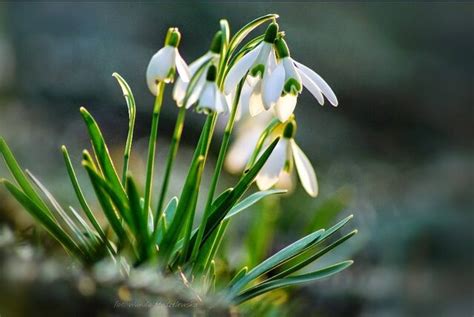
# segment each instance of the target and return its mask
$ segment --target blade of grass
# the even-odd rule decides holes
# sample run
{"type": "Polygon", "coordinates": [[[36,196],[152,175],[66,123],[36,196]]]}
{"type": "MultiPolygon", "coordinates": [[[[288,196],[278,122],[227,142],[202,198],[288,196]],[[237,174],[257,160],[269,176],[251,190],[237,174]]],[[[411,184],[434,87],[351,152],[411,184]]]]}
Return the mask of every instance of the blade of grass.
{"type": "Polygon", "coordinates": [[[16,181],[25,194],[38,206],[42,209],[45,214],[52,218],[52,215],[44,201],[41,198],[30,183],[16,160],[12,152],[3,138],[0,138],[0,151],[2,154],[8,168],[16,181]]]}
{"type": "Polygon", "coordinates": [[[2,180],[2,181],[7,189],[15,198],[30,214],[34,218],[63,246],[66,250],[80,259],[85,260],[87,259],[87,255],[78,247],[74,241],[59,225],[55,223],[53,219],[42,210],[37,204],[18,188],[13,184],[6,180],[2,180]]]}
{"type": "Polygon", "coordinates": [[[242,278],[235,284],[234,284],[230,290],[230,294],[236,294],[244,287],[249,283],[260,276],[279,266],[287,261],[292,258],[300,254],[317,242],[325,230],[321,229],[306,236],[293,243],[281,250],[258,265],[251,270],[242,278]]]}
{"type": "Polygon", "coordinates": [[[136,115],[136,105],[134,97],[129,85],[123,78],[122,76],[115,72],[112,75],[117,81],[122,89],[123,95],[126,101],[128,111],[129,119],[128,130],[125,148],[123,157],[124,156],[122,176],[122,185],[126,187],[126,177],[128,170],[130,156],[133,138],[134,130],[136,115]]]}
{"type": "Polygon", "coordinates": [[[97,220],[88,203],[84,195],[79,183],[67,149],[64,145],[61,148],[69,177],[79,202],[85,214],[94,228],[98,232],[99,236],[103,243],[105,243],[107,247],[112,254],[116,254],[115,253],[114,249],[107,238],[102,228],[97,220]]]}
{"type": "Polygon", "coordinates": [[[260,284],[254,287],[249,289],[236,297],[233,301],[238,304],[275,289],[278,289],[310,282],[324,278],[335,274],[340,272],[348,267],[354,263],[350,260],[337,263],[319,270],[309,273],[301,275],[288,277],[260,284]]]}
{"type": "Polygon", "coordinates": [[[118,176],[112,160],[110,154],[99,127],[95,120],[87,110],[83,107],[81,107],[80,110],[82,116],[86,124],[92,144],[95,153],[98,160],[99,165],[103,173],[106,180],[111,184],[115,191],[125,199],[126,199],[126,194],[124,188],[121,183],[118,176]]]}

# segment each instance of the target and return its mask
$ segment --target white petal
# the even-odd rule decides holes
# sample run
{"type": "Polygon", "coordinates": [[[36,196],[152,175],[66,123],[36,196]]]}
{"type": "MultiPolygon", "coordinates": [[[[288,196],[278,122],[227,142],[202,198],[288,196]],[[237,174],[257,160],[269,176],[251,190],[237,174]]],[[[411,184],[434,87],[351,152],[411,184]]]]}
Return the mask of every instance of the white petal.
{"type": "Polygon", "coordinates": [[[152,57],[147,68],[146,74],[146,78],[148,87],[155,96],[157,92],[157,81],[164,81],[169,82],[170,80],[168,77],[171,71],[175,66],[176,51],[174,47],[166,46],[162,48],[155,54],[152,57]]]}
{"type": "Polygon", "coordinates": [[[242,172],[251,156],[256,145],[260,135],[260,131],[256,131],[255,129],[247,129],[237,136],[236,140],[232,144],[226,157],[225,164],[226,169],[231,173],[235,173],[242,172]]]}
{"type": "MultiPolygon", "coordinates": [[[[186,82],[179,76],[174,86],[173,91],[173,99],[177,102],[178,106],[181,106],[188,86],[189,82],[186,82]]],[[[190,77],[192,77],[200,67],[211,59],[218,55],[208,51],[208,52],[200,57],[194,61],[189,65],[189,69],[190,77]]],[[[200,78],[201,79],[201,88],[205,81],[206,70],[204,70],[200,78]]],[[[199,95],[198,91],[197,97],[193,98],[194,102],[190,103],[188,99],[187,108],[196,101],[199,95]]]]}
{"type": "Polygon", "coordinates": [[[262,46],[260,43],[257,47],[245,55],[234,64],[227,75],[224,85],[224,92],[229,95],[236,87],[239,82],[244,76],[253,64],[258,56],[262,46]]]}
{"type": "Polygon", "coordinates": [[[206,83],[206,76],[204,72],[203,74],[201,74],[193,90],[188,98],[186,105],[186,109],[189,109],[192,105],[198,101],[200,95],[202,90],[206,83]]]}
{"type": "Polygon", "coordinates": [[[315,197],[318,195],[318,185],[315,171],[311,163],[307,157],[301,149],[292,138],[291,142],[291,146],[293,151],[293,155],[297,172],[302,185],[306,191],[310,196],[315,197]]]}
{"type": "Polygon", "coordinates": [[[269,75],[263,77],[263,93],[262,91],[263,102],[266,109],[270,108],[277,102],[281,95],[285,80],[285,70],[283,64],[279,63],[272,73],[267,74],[269,75]]]}
{"type": "Polygon", "coordinates": [[[186,88],[187,90],[188,83],[186,83],[179,77],[176,81],[173,88],[173,100],[175,100],[178,106],[181,107],[182,105],[183,100],[185,96],[186,88]]]}
{"type": "Polygon", "coordinates": [[[293,113],[297,102],[297,96],[291,94],[287,94],[281,97],[280,97],[277,103],[274,108],[275,115],[278,117],[281,122],[286,122],[293,113]]]}
{"type": "Polygon", "coordinates": [[[283,64],[285,68],[285,72],[286,78],[285,76],[285,81],[291,78],[293,78],[297,80],[297,81],[301,83],[301,79],[295,67],[294,62],[290,57],[287,57],[282,59],[282,64],[283,64]]]}
{"type": "Polygon", "coordinates": [[[258,80],[258,81],[253,87],[252,92],[250,96],[249,103],[249,113],[251,116],[255,116],[262,112],[263,111],[265,111],[265,109],[262,98],[262,80],[258,80]]]}
{"type": "Polygon", "coordinates": [[[196,108],[200,111],[215,111],[216,109],[216,90],[217,88],[214,82],[211,82],[207,81],[205,85],[199,98],[198,107],[196,108]]]}
{"type": "Polygon", "coordinates": [[[303,86],[307,88],[313,96],[317,99],[321,106],[322,105],[324,104],[324,98],[320,89],[306,74],[299,69],[296,71],[300,74],[303,85],[303,86]]]}
{"type": "Polygon", "coordinates": [[[216,102],[215,111],[219,113],[229,113],[229,107],[226,101],[225,97],[221,92],[217,90],[216,93],[216,102]]]}
{"type": "Polygon", "coordinates": [[[211,59],[215,58],[219,56],[218,54],[215,54],[209,51],[194,61],[189,65],[189,69],[191,74],[191,77],[203,64],[211,59]]]}
{"type": "MultiPolygon", "coordinates": [[[[236,111],[235,120],[238,121],[249,114],[249,106],[250,98],[252,91],[252,86],[249,85],[247,81],[243,85],[239,100],[238,107],[236,111]]],[[[233,93],[229,95],[232,100],[235,96],[235,90],[233,93]]]]}
{"type": "Polygon", "coordinates": [[[189,81],[191,77],[190,71],[187,64],[186,63],[179,53],[178,49],[176,47],[176,53],[175,60],[177,71],[179,75],[182,79],[185,82],[189,82],[189,81]]]}
{"type": "Polygon", "coordinates": [[[256,178],[257,185],[260,190],[264,190],[268,189],[277,183],[279,176],[283,169],[285,164],[287,151],[288,143],[287,139],[282,138],[279,142],[260,171],[256,178]]]}
{"type": "Polygon", "coordinates": [[[338,105],[338,101],[336,96],[330,87],[324,80],[324,79],[314,71],[308,67],[296,61],[294,61],[294,62],[299,69],[303,72],[319,87],[322,92],[333,106],[337,106],[338,105]]]}

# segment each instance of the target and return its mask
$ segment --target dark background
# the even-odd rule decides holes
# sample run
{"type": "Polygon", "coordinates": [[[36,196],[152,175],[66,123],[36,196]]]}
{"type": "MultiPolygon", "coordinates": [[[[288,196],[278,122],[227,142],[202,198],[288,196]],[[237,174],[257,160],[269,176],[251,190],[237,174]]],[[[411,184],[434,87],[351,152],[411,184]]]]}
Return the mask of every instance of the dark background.
{"type": "MultiPolygon", "coordinates": [[[[312,200],[299,188],[293,196],[283,199],[273,240],[274,248],[300,235],[319,202],[341,191],[351,192],[346,213],[353,213],[360,233],[339,256],[351,255],[357,262],[346,273],[296,291],[294,311],[346,316],[473,316],[473,172],[473,49],[474,7],[472,3],[272,3],[268,2],[131,4],[127,3],[53,3],[0,3],[0,135],[6,139],[24,166],[32,170],[63,200],[73,200],[71,188],[62,185],[67,181],[58,147],[67,143],[78,165],[81,149],[88,146],[86,133],[77,110],[83,104],[96,116],[108,141],[117,153],[121,153],[126,131],[127,114],[122,95],[111,74],[117,70],[133,88],[138,106],[136,150],[145,149],[153,98],[146,88],[144,75],[149,59],[162,44],[167,27],[178,26],[183,36],[180,51],[188,63],[206,51],[220,18],[228,18],[233,31],[257,16],[272,12],[280,14],[280,27],[284,29],[294,58],[316,70],[333,88],[340,101],[339,107],[319,106],[308,92],[303,92],[296,110],[298,122],[298,142],[315,164],[320,185],[320,198],[312,200]]],[[[189,114],[180,157],[171,190],[177,192],[202,122],[201,115],[189,114]]],[[[22,228],[31,222],[1,187],[0,192],[0,221],[22,228]]],[[[176,111],[168,93],[160,125],[161,159],[166,153],[166,133],[172,133],[176,111]]],[[[238,235],[252,218],[243,218],[235,227],[232,246],[236,259],[241,251],[238,235]]],[[[139,175],[144,172],[144,163],[135,154],[132,164],[139,175]]],[[[8,176],[6,168],[0,163],[0,176],[8,176]]],[[[217,155],[219,142],[213,142],[213,156],[217,155]]],[[[230,185],[236,180],[229,175],[224,183],[230,185]]]]}

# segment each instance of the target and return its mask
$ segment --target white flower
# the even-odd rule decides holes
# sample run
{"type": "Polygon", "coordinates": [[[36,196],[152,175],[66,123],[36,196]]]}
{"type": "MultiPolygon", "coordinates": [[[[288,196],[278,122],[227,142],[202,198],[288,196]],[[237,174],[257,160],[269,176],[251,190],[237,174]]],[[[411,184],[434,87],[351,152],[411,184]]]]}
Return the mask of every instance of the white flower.
{"type": "Polygon", "coordinates": [[[147,68],[146,75],[147,84],[151,92],[155,95],[157,94],[157,84],[160,80],[166,83],[172,82],[176,69],[183,81],[190,81],[190,73],[187,65],[179,53],[177,48],[180,38],[180,32],[175,28],[170,28],[167,35],[167,39],[165,41],[165,46],[156,53],[152,57],[147,68]]]}
{"type": "Polygon", "coordinates": [[[226,77],[224,84],[224,93],[229,94],[234,92],[238,84],[244,77],[248,73],[245,84],[241,94],[248,96],[248,108],[251,115],[254,116],[265,110],[269,110],[269,105],[265,104],[262,99],[262,89],[263,83],[266,79],[270,71],[276,64],[276,59],[273,44],[278,32],[278,26],[275,22],[268,26],[265,35],[264,40],[237,61],[232,67],[226,77]]]}
{"type": "Polygon", "coordinates": [[[224,94],[220,91],[215,82],[216,71],[216,67],[213,65],[211,65],[208,70],[206,80],[201,92],[200,93],[198,99],[198,103],[196,108],[198,112],[211,113],[209,112],[225,113],[229,113],[230,109],[224,94]]]}
{"type": "Polygon", "coordinates": [[[332,90],[326,82],[315,72],[306,66],[292,59],[289,55],[288,47],[283,39],[276,39],[275,44],[280,59],[277,65],[272,71],[267,80],[263,81],[263,90],[262,94],[264,104],[268,105],[273,108],[276,116],[283,122],[287,121],[293,112],[297,102],[297,96],[301,91],[303,86],[311,92],[321,105],[325,104],[323,94],[333,106],[337,106],[338,102],[337,98],[332,90]]]}
{"type": "MultiPolygon", "coordinates": [[[[273,117],[270,112],[264,112],[254,117],[245,116],[237,128],[235,140],[232,143],[227,154],[225,162],[225,168],[231,173],[236,174],[240,172],[243,172],[256,146],[261,134],[267,127],[273,117]]],[[[237,111],[239,111],[238,107],[237,111]]]]}
{"type": "Polygon", "coordinates": [[[292,135],[295,127],[286,128],[294,123],[289,123],[285,128],[284,134],[255,179],[260,190],[266,190],[277,184],[281,178],[283,178],[294,162],[294,164],[301,183],[303,187],[310,196],[315,197],[318,195],[318,186],[315,172],[310,161],[301,149],[296,143],[292,135]]]}
{"type": "MultiPolygon", "coordinates": [[[[215,64],[218,62],[222,45],[222,32],[218,31],[215,35],[211,43],[210,50],[189,65],[190,79],[194,76],[198,70],[200,70],[200,74],[187,101],[185,106],[188,110],[197,100],[206,82],[206,75],[211,62],[215,64]],[[208,64],[203,69],[202,68],[204,64],[208,64]]],[[[180,76],[175,83],[173,91],[173,98],[179,107],[183,106],[183,104],[189,82],[184,80],[180,76]]]]}

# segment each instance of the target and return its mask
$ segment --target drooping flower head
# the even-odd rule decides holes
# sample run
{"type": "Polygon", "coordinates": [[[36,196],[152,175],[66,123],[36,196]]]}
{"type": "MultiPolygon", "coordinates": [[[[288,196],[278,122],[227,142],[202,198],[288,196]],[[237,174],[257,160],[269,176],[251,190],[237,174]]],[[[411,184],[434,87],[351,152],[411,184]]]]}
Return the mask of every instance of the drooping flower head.
{"type": "Polygon", "coordinates": [[[337,98],[332,90],[326,82],[313,70],[291,58],[289,50],[285,40],[280,37],[275,40],[275,48],[277,53],[278,61],[277,65],[272,71],[267,80],[263,81],[263,100],[264,104],[274,108],[275,115],[283,122],[287,121],[290,117],[294,110],[297,102],[297,97],[302,90],[303,86],[311,92],[321,105],[325,104],[323,94],[333,106],[337,106],[338,102],[337,98]]]}
{"type": "MultiPolygon", "coordinates": [[[[192,78],[195,74],[198,76],[197,81],[184,106],[188,108],[197,101],[200,94],[206,82],[206,75],[211,64],[216,64],[219,59],[222,46],[222,41],[223,37],[221,31],[218,31],[213,38],[209,51],[197,59],[189,65],[190,77],[192,78]],[[195,73],[199,72],[199,74],[195,73]]],[[[189,81],[185,81],[180,75],[173,88],[173,98],[179,107],[183,106],[184,101],[189,84],[189,81]]]]}
{"type": "Polygon", "coordinates": [[[272,67],[276,64],[276,60],[273,43],[278,33],[278,24],[274,22],[269,25],[265,33],[263,41],[257,45],[237,61],[228,72],[224,85],[224,93],[229,94],[235,91],[238,83],[246,76],[246,81],[243,87],[242,96],[249,96],[246,100],[246,106],[252,116],[256,115],[265,110],[269,109],[268,105],[265,105],[262,99],[262,85],[269,73],[272,67]]]}
{"type": "Polygon", "coordinates": [[[169,28],[166,37],[164,47],[154,54],[151,59],[147,68],[146,75],[147,84],[151,92],[155,95],[157,94],[157,83],[161,81],[168,83],[173,82],[176,70],[184,82],[188,82],[190,79],[190,72],[187,65],[181,56],[178,50],[179,42],[180,44],[181,34],[177,28],[169,28]]]}
{"type": "Polygon", "coordinates": [[[293,169],[295,165],[298,176],[303,187],[310,196],[315,197],[318,195],[318,186],[315,172],[310,161],[295,141],[294,138],[296,131],[296,122],[292,117],[284,126],[282,137],[259,173],[256,179],[257,185],[260,190],[266,190],[278,183],[280,179],[287,176],[293,169]]]}
{"type": "Polygon", "coordinates": [[[223,93],[219,89],[216,83],[217,69],[215,65],[211,65],[207,71],[206,80],[201,92],[200,92],[196,109],[198,112],[202,112],[208,114],[212,112],[223,113],[228,113],[230,109],[223,93]]]}

